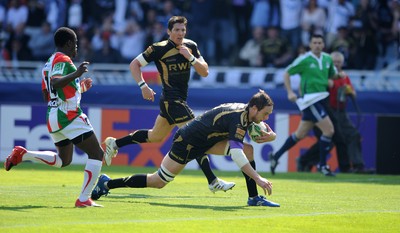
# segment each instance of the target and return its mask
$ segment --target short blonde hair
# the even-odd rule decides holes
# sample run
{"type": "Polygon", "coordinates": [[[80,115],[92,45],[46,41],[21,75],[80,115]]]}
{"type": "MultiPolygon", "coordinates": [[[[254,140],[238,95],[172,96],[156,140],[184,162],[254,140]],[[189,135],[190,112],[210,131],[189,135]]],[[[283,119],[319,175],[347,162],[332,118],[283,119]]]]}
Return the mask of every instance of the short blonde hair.
{"type": "Polygon", "coordinates": [[[337,51],[335,51],[330,54],[333,60],[334,59],[336,58],[341,60],[341,62],[344,62],[344,56],[341,52],[337,51]]]}

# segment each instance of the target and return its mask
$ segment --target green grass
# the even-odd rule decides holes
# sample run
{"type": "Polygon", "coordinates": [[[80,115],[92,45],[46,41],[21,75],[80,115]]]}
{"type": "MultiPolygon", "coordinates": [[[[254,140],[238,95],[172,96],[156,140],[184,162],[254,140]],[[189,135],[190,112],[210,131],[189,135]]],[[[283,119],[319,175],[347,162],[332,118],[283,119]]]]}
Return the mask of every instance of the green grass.
{"type": "MultiPolygon", "coordinates": [[[[116,189],[107,197],[103,197],[97,202],[106,208],[74,208],[74,203],[79,193],[83,175],[83,166],[73,166],[62,169],[56,169],[36,164],[23,163],[9,172],[0,171],[0,232],[98,232],[202,232],[206,233],[213,232],[345,232],[400,232],[400,176],[366,175],[354,175],[340,174],[335,178],[325,177],[315,173],[290,173],[273,175],[261,173],[274,183],[273,195],[268,198],[281,204],[281,208],[255,207],[246,207],[247,193],[244,180],[240,172],[224,172],[216,171],[217,175],[223,179],[236,182],[236,186],[233,190],[214,194],[209,192],[205,178],[200,171],[186,170],[164,189],[116,189]]],[[[153,172],[155,168],[141,168],[113,166],[103,168],[103,172],[113,177],[124,177],[134,173],[153,172]]]]}

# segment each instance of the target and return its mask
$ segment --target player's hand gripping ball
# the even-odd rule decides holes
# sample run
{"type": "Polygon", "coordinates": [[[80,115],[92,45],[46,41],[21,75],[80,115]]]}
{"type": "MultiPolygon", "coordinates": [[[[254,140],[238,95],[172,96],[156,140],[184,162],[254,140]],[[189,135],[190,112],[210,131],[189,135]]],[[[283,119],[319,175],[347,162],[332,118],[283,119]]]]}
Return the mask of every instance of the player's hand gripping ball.
{"type": "Polygon", "coordinates": [[[253,124],[252,122],[248,128],[248,133],[252,141],[257,142],[256,139],[258,137],[263,136],[263,135],[262,131],[267,132],[269,131],[267,127],[265,126],[264,122],[257,123],[253,122],[253,124]]]}

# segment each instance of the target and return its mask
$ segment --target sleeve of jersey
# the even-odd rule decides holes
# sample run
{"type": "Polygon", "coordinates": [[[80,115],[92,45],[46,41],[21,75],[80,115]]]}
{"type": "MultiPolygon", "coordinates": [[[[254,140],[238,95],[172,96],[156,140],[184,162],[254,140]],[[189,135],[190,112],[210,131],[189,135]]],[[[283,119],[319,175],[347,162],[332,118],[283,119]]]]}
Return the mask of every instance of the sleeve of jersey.
{"type": "Polygon", "coordinates": [[[293,61],[293,62],[284,70],[291,75],[293,75],[301,72],[302,62],[304,59],[304,57],[299,57],[293,61]]]}
{"type": "Polygon", "coordinates": [[[200,58],[201,56],[201,54],[199,50],[198,49],[197,44],[193,42],[192,54],[197,58],[200,58]]]}
{"type": "Polygon", "coordinates": [[[151,45],[142,53],[138,55],[135,59],[137,59],[143,68],[143,66],[145,66],[152,61],[154,61],[156,56],[156,47],[153,46],[155,45],[151,45]]]}
{"type": "Polygon", "coordinates": [[[139,61],[140,65],[143,67],[147,65],[148,63],[144,57],[143,54],[139,54],[141,55],[138,55],[135,59],[139,61]]]}

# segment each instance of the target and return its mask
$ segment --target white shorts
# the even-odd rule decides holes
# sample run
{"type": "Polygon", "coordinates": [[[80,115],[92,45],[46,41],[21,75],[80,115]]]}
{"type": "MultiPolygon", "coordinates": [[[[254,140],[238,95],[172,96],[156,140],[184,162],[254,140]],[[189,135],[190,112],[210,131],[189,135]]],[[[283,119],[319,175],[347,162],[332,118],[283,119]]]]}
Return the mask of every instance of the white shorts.
{"type": "Polygon", "coordinates": [[[51,136],[55,144],[56,143],[67,139],[71,140],[87,132],[93,131],[93,128],[87,116],[83,113],[79,116],[80,117],[75,118],[70,124],[63,129],[54,133],[50,133],[51,136]]]}

